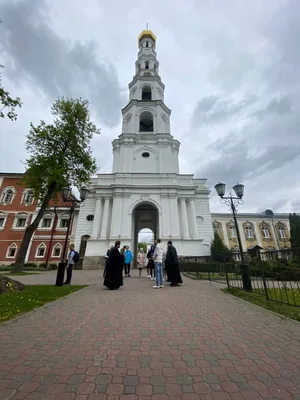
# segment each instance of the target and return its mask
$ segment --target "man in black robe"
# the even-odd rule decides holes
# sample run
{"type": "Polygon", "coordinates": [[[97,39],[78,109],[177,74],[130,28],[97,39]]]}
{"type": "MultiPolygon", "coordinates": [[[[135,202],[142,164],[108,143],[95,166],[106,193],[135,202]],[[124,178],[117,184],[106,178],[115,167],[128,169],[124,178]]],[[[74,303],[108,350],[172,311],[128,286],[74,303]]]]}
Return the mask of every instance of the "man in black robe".
{"type": "Polygon", "coordinates": [[[123,284],[123,275],[122,270],[123,272],[124,256],[119,252],[120,245],[120,241],[116,241],[115,246],[111,249],[107,263],[104,275],[104,286],[111,290],[119,289],[123,284]]]}
{"type": "Polygon", "coordinates": [[[183,284],[179,268],[179,263],[176,248],[172,245],[172,241],[168,241],[168,248],[166,256],[165,264],[168,280],[170,282],[170,286],[178,286],[178,284],[183,284]]]}

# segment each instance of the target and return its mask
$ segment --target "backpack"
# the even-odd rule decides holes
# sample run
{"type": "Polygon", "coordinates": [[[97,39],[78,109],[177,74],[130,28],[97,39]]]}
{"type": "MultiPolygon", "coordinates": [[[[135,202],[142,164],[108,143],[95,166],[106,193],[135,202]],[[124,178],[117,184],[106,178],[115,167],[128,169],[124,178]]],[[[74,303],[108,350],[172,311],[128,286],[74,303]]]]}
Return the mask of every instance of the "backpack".
{"type": "Polygon", "coordinates": [[[78,262],[80,257],[79,258],[79,254],[76,250],[74,253],[73,259],[74,263],[77,263],[78,262]]]}

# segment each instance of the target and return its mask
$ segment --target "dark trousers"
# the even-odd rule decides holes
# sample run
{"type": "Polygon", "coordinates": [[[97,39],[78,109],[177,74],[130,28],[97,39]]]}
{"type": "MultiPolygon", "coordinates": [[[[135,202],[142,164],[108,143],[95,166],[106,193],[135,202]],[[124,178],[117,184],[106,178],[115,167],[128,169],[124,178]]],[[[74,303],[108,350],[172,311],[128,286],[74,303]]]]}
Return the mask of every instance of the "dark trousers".
{"type": "Polygon", "coordinates": [[[130,271],[131,263],[126,263],[128,264],[124,264],[125,268],[125,275],[129,275],[130,273],[130,271]]]}
{"type": "Polygon", "coordinates": [[[72,275],[73,264],[69,264],[67,270],[67,276],[66,283],[70,284],[71,283],[72,275]]]}

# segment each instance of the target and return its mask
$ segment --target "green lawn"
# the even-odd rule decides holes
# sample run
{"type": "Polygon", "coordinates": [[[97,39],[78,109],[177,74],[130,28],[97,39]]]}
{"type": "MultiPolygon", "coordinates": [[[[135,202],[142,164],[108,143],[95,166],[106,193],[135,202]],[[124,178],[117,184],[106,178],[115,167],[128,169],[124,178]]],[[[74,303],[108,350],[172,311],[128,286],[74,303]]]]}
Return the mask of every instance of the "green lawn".
{"type": "Polygon", "coordinates": [[[33,285],[31,286],[26,286],[24,290],[20,292],[12,291],[4,294],[0,294],[0,322],[8,320],[16,316],[30,311],[47,303],[55,300],[86,287],[87,286],[74,286],[70,285],[58,287],[47,285],[33,285]]]}
{"type": "MultiPolygon", "coordinates": [[[[264,295],[259,294],[252,292],[247,292],[239,289],[235,289],[223,289],[224,292],[235,296],[272,311],[287,317],[295,320],[300,321],[300,308],[292,305],[279,303],[271,300],[268,301],[264,295]]],[[[298,290],[293,290],[293,295],[289,290],[287,293],[290,302],[300,305],[300,294],[298,290]]],[[[281,298],[279,289],[270,289],[269,294],[272,299],[279,299],[281,298]]],[[[285,290],[282,294],[284,301],[286,301],[285,290]]]]}
{"type": "Polygon", "coordinates": [[[18,272],[2,272],[1,270],[0,274],[8,277],[13,276],[18,276],[33,275],[37,275],[41,273],[35,272],[28,272],[24,271],[18,272]]]}

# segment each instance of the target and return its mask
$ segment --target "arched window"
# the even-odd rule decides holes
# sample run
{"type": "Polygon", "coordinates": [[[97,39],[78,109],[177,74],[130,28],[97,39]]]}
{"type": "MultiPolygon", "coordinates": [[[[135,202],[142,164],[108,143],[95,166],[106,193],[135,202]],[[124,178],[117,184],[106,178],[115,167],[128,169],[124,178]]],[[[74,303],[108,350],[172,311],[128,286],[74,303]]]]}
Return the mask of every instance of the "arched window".
{"type": "Polygon", "coordinates": [[[145,69],[149,69],[149,61],[145,61],[145,69]]]}
{"type": "Polygon", "coordinates": [[[254,237],[254,229],[253,224],[248,221],[244,224],[245,233],[246,237],[246,239],[253,239],[254,237]]]}
{"type": "Polygon", "coordinates": [[[230,236],[230,238],[236,238],[237,236],[235,225],[233,221],[230,221],[228,224],[228,228],[230,236]]]}
{"type": "Polygon", "coordinates": [[[37,247],[36,251],[36,255],[34,255],[38,258],[43,258],[45,256],[46,252],[46,245],[43,243],[42,243],[37,247]]]}
{"type": "Polygon", "coordinates": [[[149,44],[147,40],[146,45],[146,47],[149,47],[149,44]]]}
{"type": "Polygon", "coordinates": [[[52,252],[52,257],[56,257],[59,258],[61,254],[61,251],[62,247],[60,243],[58,243],[53,247],[52,252]]]}
{"type": "Polygon", "coordinates": [[[147,86],[144,86],[142,89],[142,100],[151,100],[152,98],[151,87],[147,86]]]}
{"type": "Polygon", "coordinates": [[[263,222],[260,225],[261,230],[263,238],[265,239],[269,239],[270,237],[270,232],[269,225],[267,223],[263,222]]]}
{"type": "Polygon", "coordinates": [[[280,223],[276,224],[277,231],[278,233],[279,239],[286,239],[285,226],[283,223],[279,222],[280,223]]]}
{"type": "Polygon", "coordinates": [[[25,193],[23,203],[27,205],[31,204],[33,203],[34,195],[32,190],[29,190],[25,193]]]}
{"type": "Polygon", "coordinates": [[[41,221],[40,226],[41,229],[50,229],[52,226],[53,217],[52,214],[46,214],[41,221]]]}
{"type": "Polygon", "coordinates": [[[11,204],[11,203],[13,199],[13,191],[10,189],[6,191],[3,198],[3,202],[6,204],[11,204]]]}
{"type": "Polygon", "coordinates": [[[151,112],[145,111],[140,114],[140,118],[139,131],[142,132],[153,132],[153,116],[151,112]]]}
{"type": "Polygon", "coordinates": [[[139,62],[138,66],[138,70],[142,69],[141,68],[141,64],[139,62]]]}
{"type": "Polygon", "coordinates": [[[18,247],[17,247],[16,243],[12,243],[8,248],[7,250],[6,257],[7,258],[15,258],[16,256],[18,247]]]}
{"type": "Polygon", "coordinates": [[[20,213],[15,216],[14,224],[14,228],[17,229],[21,229],[21,230],[26,228],[28,219],[28,214],[24,213],[20,213]]]}

